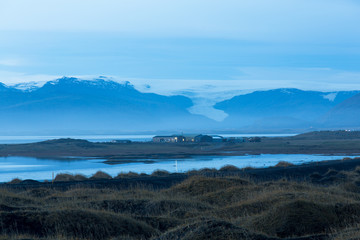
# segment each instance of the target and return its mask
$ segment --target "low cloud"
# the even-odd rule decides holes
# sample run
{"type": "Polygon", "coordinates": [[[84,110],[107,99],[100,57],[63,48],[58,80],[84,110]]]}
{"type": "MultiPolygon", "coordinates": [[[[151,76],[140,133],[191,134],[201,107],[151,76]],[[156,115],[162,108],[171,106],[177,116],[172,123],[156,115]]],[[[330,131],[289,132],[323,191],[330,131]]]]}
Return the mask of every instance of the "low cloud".
{"type": "Polygon", "coordinates": [[[25,61],[21,59],[11,58],[6,58],[8,59],[4,58],[6,59],[0,59],[0,65],[8,67],[14,67],[21,66],[25,65],[25,61]]]}
{"type": "Polygon", "coordinates": [[[41,31],[85,31],[130,33],[135,35],[166,36],[220,37],[264,41],[302,41],[339,42],[339,39],[349,41],[358,42],[360,35],[356,24],[360,18],[360,5],[357,1],[349,0],[295,0],[291,1],[285,0],[249,0],[245,1],[233,0],[214,1],[202,0],[193,1],[189,0],[177,1],[155,0],[151,1],[145,0],[134,1],[130,0],[79,1],[65,0],[58,1],[38,0],[22,0],[12,1],[6,0],[1,2],[0,15],[0,30],[41,31]]]}
{"type": "Polygon", "coordinates": [[[6,85],[10,86],[21,83],[37,83],[40,85],[47,82],[58,78],[62,76],[55,75],[39,74],[28,74],[19,72],[3,71],[0,70],[0,82],[5,84],[6,85]]]}

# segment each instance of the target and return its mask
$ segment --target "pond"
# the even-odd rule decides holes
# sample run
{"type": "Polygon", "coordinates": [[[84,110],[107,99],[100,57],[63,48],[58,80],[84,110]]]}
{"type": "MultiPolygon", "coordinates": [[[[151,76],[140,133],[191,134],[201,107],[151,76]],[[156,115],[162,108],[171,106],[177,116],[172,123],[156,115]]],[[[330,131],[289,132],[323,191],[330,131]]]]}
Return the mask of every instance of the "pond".
{"type": "Polygon", "coordinates": [[[198,156],[193,158],[179,159],[163,159],[159,160],[147,159],[139,160],[136,162],[114,165],[110,165],[103,163],[104,159],[75,158],[66,160],[46,159],[42,159],[27,157],[0,157],[0,182],[10,181],[15,178],[23,179],[46,180],[52,180],[52,174],[66,173],[75,174],[82,174],[86,176],[90,176],[100,170],[114,176],[120,173],[124,173],[133,172],[150,174],[156,170],[165,170],[171,172],[184,172],[195,169],[208,168],[214,168],[218,169],[226,165],[233,165],[240,168],[249,167],[267,167],[276,165],[279,161],[286,161],[295,164],[300,164],[328,160],[334,160],[341,159],[348,156],[304,155],[306,154],[264,154],[260,155],[232,156],[198,156]],[[151,160],[146,162],[145,160],[151,160]]]}

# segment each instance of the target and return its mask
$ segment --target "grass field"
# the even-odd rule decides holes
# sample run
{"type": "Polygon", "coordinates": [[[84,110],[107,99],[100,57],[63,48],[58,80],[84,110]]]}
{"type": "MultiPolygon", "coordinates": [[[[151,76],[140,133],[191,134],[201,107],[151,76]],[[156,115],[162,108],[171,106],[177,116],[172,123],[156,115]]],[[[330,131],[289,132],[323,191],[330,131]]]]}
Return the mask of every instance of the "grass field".
{"type": "MultiPolygon", "coordinates": [[[[2,184],[0,190],[0,239],[163,239],[225,239],[339,239],[360,239],[360,167],[356,167],[351,170],[340,170],[335,167],[322,171],[308,172],[302,176],[302,180],[298,177],[293,177],[283,173],[284,177],[269,181],[251,174],[251,169],[244,170],[229,166],[217,171],[210,169],[188,172],[185,179],[169,185],[161,185],[161,181],[168,182],[169,173],[159,171],[148,177],[148,182],[152,181],[152,185],[140,184],[141,175],[133,174],[121,174],[115,180],[104,173],[98,173],[88,180],[79,176],[58,175],[54,183],[29,185],[16,180],[9,184],[2,184]],[[96,185],[96,179],[105,182],[117,181],[118,184],[96,185]],[[125,186],[121,183],[135,178],[133,184],[125,186]],[[60,187],[69,180],[73,184],[60,187]],[[85,180],[88,184],[79,184],[85,180]]],[[[288,169],[300,167],[282,162],[280,166],[265,170],[262,174],[277,170],[284,172],[288,169]]]]}
{"type": "Polygon", "coordinates": [[[256,154],[346,154],[353,155],[360,154],[360,136],[359,132],[334,131],[332,132],[315,132],[303,134],[291,137],[275,137],[261,138],[261,142],[254,142],[232,143],[228,142],[214,143],[162,143],[144,142],[122,143],[95,143],[77,139],[60,139],[28,144],[0,144],[0,156],[21,156],[53,158],[80,157],[94,157],[106,159],[111,163],[120,163],[138,159],[157,159],[180,158],[202,155],[233,155],[256,154]]]}

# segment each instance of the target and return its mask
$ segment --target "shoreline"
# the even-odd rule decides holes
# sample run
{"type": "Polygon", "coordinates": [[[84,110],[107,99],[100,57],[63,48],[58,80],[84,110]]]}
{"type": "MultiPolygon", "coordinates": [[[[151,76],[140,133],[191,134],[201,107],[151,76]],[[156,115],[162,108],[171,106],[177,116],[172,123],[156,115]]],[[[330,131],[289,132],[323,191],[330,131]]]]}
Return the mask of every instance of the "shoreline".
{"type": "Polygon", "coordinates": [[[186,234],[193,239],[227,239],[226,236],[233,236],[237,239],[257,239],[278,240],[282,239],[305,240],[315,239],[324,240],[347,239],[359,239],[360,233],[358,226],[360,219],[359,215],[360,207],[359,197],[360,183],[360,157],[351,159],[347,157],[343,159],[308,163],[297,165],[282,163],[277,166],[264,168],[237,168],[233,166],[225,166],[218,170],[208,169],[195,170],[184,173],[169,173],[165,171],[157,171],[150,174],[121,174],[116,177],[110,177],[105,173],[96,173],[92,177],[86,178],[76,175],[63,174],[52,182],[41,182],[28,179],[23,181],[17,180],[10,183],[0,183],[0,189],[3,201],[0,207],[2,219],[8,223],[2,233],[3,239],[8,239],[9,233],[14,228],[28,239],[38,239],[39,234],[43,234],[44,238],[58,239],[55,231],[60,228],[62,232],[69,234],[64,239],[75,237],[90,239],[94,238],[87,229],[97,227],[99,222],[104,224],[95,230],[102,235],[98,239],[112,239],[119,236],[117,231],[111,232],[107,229],[120,228],[129,236],[129,229],[135,229],[129,239],[138,239],[140,233],[143,239],[180,239],[186,234]],[[80,231],[68,232],[75,227],[80,231]]]}
{"type": "MultiPolygon", "coordinates": [[[[286,137],[264,137],[257,142],[243,142],[239,143],[223,142],[216,142],[210,143],[206,142],[194,143],[165,143],[143,142],[120,143],[100,142],[95,143],[80,139],[58,139],[26,144],[0,144],[0,156],[5,157],[32,157],[42,159],[55,159],[61,161],[73,161],[81,159],[86,159],[99,160],[102,164],[113,165],[117,165],[135,163],[151,164],[167,160],[171,161],[176,159],[183,160],[188,159],[190,160],[199,157],[222,157],[251,155],[272,154],[302,154],[332,156],[351,157],[360,155],[360,140],[357,136],[347,132],[313,132],[294,136],[286,137]]],[[[340,160],[331,160],[333,165],[340,160]]]]}
{"type": "MultiPolygon", "coordinates": [[[[12,184],[8,182],[0,182],[0,187],[20,188],[25,187],[39,187],[43,186],[48,187],[57,187],[55,186],[65,184],[66,186],[87,184],[99,184],[105,187],[105,186],[122,185],[122,181],[128,182],[123,179],[131,178],[131,182],[135,182],[147,185],[147,182],[158,181],[160,185],[168,185],[161,181],[177,182],[178,179],[184,180],[193,175],[199,175],[215,177],[217,176],[234,176],[247,177],[261,181],[275,181],[284,178],[295,180],[309,180],[310,175],[315,174],[323,174],[330,169],[338,171],[346,171],[353,170],[358,166],[360,166],[360,157],[356,157],[354,158],[346,158],[334,160],[326,160],[315,162],[310,162],[299,164],[292,164],[285,161],[285,166],[254,167],[238,168],[232,165],[225,165],[218,170],[213,168],[205,168],[178,173],[171,173],[161,169],[155,170],[152,174],[138,173],[119,173],[122,177],[121,178],[111,177],[108,179],[93,179],[90,177],[85,180],[78,181],[54,182],[52,184],[51,180],[40,180],[26,179],[22,180],[18,183],[12,184]],[[157,172],[162,172],[164,176],[155,176],[157,172]]],[[[68,175],[72,174],[62,173],[68,175]]]]}
{"type": "Polygon", "coordinates": [[[296,137],[285,137],[262,138],[261,142],[252,143],[248,142],[242,143],[229,143],[225,142],[217,143],[163,143],[143,142],[121,143],[95,143],[79,139],[59,139],[27,144],[0,144],[0,157],[7,157],[15,156],[24,157],[47,158],[69,161],[80,158],[85,158],[104,159],[112,164],[120,162],[145,159],[149,160],[164,159],[180,159],[191,158],[201,156],[238,156],[268,154],[296,154],[337,155],[350,155],[348,156],[360,155],[360,139],[329,139],[325,138],[321,139],[303,139],[296,137]]]}
{"type": "Polygon", "coordinates": [[[267,168],[271,168],[275,166],[279,163],[298,166],[306,164],[324,162],[328,161],[332,162],[347,159],[359,159],[360,155],[353,156],[339,155],[329,155],[317,154],[313,155],[295,154],[263,154],[259,155],[235,156],[207,156],[203,157],[199,156],[193,158],[179,159],[145,159],[117,160],[113,162],[104,159],[84,158],[79,158],[71,157],[69,162],[66,158],[56,159],[56,164],[52,166],[54,159],[39,159],[33,158],[25,159],[9,158],[8,160],[4,159],[5,163],[8,162],[14,165],[7,165],[10,167],[25,164],[24,166],[29,165],[39,166],[44,164],[50,167],[45,172],[41,167],[33,170],[17,171],[13,172],[4,170],[2,177],[1,182],[8,182],[15,178],[26,179],[30,179],[38,181],[51,181],[51,176],[54,172],[55,175],[62,174],[70,174],[81,175],[85,177],[90,176],[99,170],[105,172],[113,177],[119,174],[126,174],[131,173],[151,175],[155,171],[159,170],[171,173],[185,173],[191,171],[200,171],[206,168],[211,168],[212,170],[219,169],[229,165],[239,169],[248,168],[258,169],[267,168]],[[72,164],[64,168],[62,163],[72,164]]]}

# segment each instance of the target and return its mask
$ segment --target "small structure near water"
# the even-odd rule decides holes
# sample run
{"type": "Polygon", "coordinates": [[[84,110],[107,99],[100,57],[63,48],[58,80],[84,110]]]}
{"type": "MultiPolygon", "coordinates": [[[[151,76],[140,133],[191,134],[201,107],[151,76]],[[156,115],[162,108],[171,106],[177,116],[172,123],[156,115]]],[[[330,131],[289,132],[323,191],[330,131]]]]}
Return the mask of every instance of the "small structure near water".
{"type": "Polygon", "coordinates": [[[201,134],[199,135],[194,138],[195,140],[195,142],[212,142],[213,140],[213,138],[212,137],[208,135],[203,135],[201,134]]]}
{"type": "Polygon", "coordinates": [[[211,136],[212,138],[212,142],[224,142],[227,140],[223,137],[218,135],[213,135],[211,136]]]}
{"type": "Polygon", "coordinates": [[[201,134],[197,135],[179,135],[161,136],[157,136],[153,137],[152,141],[158,143],[180,143],[185,142],[189,143],[193,142],[198,143],[211,143],[209,142],[218,143],[227,142],[232,143],[253,142],[261,142],[261,138],[259,137],[230,137],[226,138],[222,136],[218,135],[206,135],[201,134]]]}
{"type": "Polygon", "coordinates": [[[214,142],[221,143],[219,142],[224,142],[227,140],[223,137],[218,135],[201,135],[203,134],[196,136],[195,138],[195,142],[214,142]]]}
{"type": "Polygon", "coordinates": [[[185,135],[185,142],[195,142],[195,137],[198,135],[185,135]]]}
{"type": "Polygon", "coordinates": [[[164,143],[172,143],[185,142],[186,138],[184,136],[178,135],[173,135],[169,136],[157,136],[153,137],[153,142],[164,143]]]}

